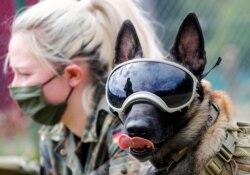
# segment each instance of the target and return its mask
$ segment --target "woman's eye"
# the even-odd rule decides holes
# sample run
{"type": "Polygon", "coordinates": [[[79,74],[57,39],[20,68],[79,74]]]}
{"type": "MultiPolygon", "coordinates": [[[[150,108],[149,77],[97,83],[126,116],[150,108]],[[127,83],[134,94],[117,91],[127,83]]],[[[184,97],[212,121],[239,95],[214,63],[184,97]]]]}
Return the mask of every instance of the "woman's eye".
{"type": "Polygon", "coordinates": [[[19,72],[15,73],[15,76],[19,78],[24,79],[25,77],[25,79],[29,77],[30,75],[31,77],[31,73],[23,72],[19,72]]]}
{"type": "Polygon", "coordinates": [[[32,74],[28,73],[19,73],[20,76],[30,76],[32,74]]]}
{"type": "Polygon", "coordinates": [[[29,73],[22,72],[16,71],[13,72],[14,76],[29,76],[29,73]]]}

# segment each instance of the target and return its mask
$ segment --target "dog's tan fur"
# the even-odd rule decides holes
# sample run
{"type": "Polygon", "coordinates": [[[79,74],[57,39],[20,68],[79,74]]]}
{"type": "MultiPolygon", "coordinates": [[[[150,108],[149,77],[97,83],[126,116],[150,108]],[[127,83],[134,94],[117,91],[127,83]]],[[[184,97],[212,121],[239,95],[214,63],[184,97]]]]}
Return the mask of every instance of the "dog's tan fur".
{"type": "Polygon", "coordinates": [[[197,175],[212,156],[213,157],[219,151],[221,144],[221,142],[225,139],[227,130],[236,130],[237,128],[236,123],[235,123],[233,118],[234,116],[234,112],[232,103],[229,97],[225,92],[221,91],[212,91],[210,83],[206,81],[201,82],[205,88],[205,93],[210,93],[215,102],[217,103],[220,108],[220,114],[217,119],[215,123],[212,126],[208,128],[202,139],[198,148],[195,155],[196,159],[195,160],[196,164],[195,171],[197,175]]]}
{"type": "MultiPolygon", "coordinates": [[[[199,104],[198,100],[194,100],[190,107],[188,111],[188,115],[191,119],[187,127],[181,131],[174,137],[169,140],[162,148],[157,154],[157,159],[161,159],[163,155],[169,154],[180,151],[183,147],[190,146],[188,149],[187,155],[184,160],[177,164],[176,167],[169,172],[170,175],[185,174],[200,174],[206,164],[213,156],[217,154],[221,146],[222,142],[225,139],[227,130],[237,130],[237,126],[234,117],[234,112],[233,105],[231,101],[229,96],[225,92],[221,91],[213,91],[210,83],[206,80],[202,80],[201,82],[204,89],[205,96],[203,102],[199,104]],[[214,123],[203,133],[199,132],[206,121],[210,111],[207,105],[211,99],[216,102],[220,109],[220,113],[215,123],[214,123]],[[198,147],[196,149],[192,149],[197,145],[198,143],[198,147]]],[[[151,166],[146,167],[142,170],[141,174],[157,174],[158,170],[153,170],[151,166]]]]}
{"type": "MultiPolygon", "coordinates": [[[[188,162],[187,165],[194,174],[199,174],[204,167],[204,166],[208,161],[211,158],[219,151],[222,141],[225,139],[227,130],[236,130],[237,128],[236,124],[234,121],[234,112],[233,105],[229,96],[225,92],[221,91],[213,91],[209,82],[203,79],[201,82],[204,89],[205,96],[203,101],[199,104],[199,100],[194,100],[190,107],[186,116],[191,118],[189,124],[174,137],[169,140],[162,148],[157,154],[157,158],[161,159],[163,155],[169,154],[173,152],[177,152],[187,145],[190,145],[190,151],[188,147],[188,154],[193,157],[193,160],[195,163],[193,171],[191,167],[188,162]],[[211,99],[217,103],[220,109],[220,113],[215,123],[207,129],[205,133],[202,134],[201,140],[193,141],[200,137],[202,131],[202,127],[207,120],[210,110],[208,104],[211,99]],[[191,149],[198,143],[198,147],[195,151],[191,149]]],[[[182,165],[184,164],[180,164],[180,169],[182,165]]]]}

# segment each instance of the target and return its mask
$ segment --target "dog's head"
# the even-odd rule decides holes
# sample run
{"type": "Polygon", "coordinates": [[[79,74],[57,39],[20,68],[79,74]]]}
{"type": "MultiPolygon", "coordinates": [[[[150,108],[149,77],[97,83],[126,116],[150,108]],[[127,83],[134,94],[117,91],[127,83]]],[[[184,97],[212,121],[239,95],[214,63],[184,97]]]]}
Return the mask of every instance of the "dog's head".
{"type": "Polygon", "coordinates": [[[112,110],[117,114],[124,125],[124,135],[121,136],[119,142],[121,148],[124,149],[130,148],[130,153],[137,158],[143,161],[149,159],[154,154],[158,152],[167,142],[171,142],[172,138],[185,128],[191,117],[186,115],[191,104],[199,104],[203,97],[200,82],[206,63],[203,34],[198,20],[195,14],[191,13],[183,20],[178,32],[173,46],[170,51],[171,55],[167,57],[165,62],[155,58],[149,58],[142,59],[143,53],[136,31],[133,25],[130,21],[125,21],[122,26],[118,35],[116,45],[116,53],[114,63],[115,67],[108,78],[106,92],[109,104],[112,110]]]}

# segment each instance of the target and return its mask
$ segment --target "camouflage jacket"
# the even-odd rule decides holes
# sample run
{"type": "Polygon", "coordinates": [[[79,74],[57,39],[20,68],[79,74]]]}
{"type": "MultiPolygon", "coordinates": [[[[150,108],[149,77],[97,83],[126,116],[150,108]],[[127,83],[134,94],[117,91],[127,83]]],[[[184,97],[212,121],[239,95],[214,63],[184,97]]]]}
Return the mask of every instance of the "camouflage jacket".
{"type": "Polygon", "coordinates": [[[75,136],[61,124],[51,127],[45,126],[40,129],[41,141],[40,147],[41,153],[41,174],[52,175],[88,175],[101,174],[99,175],[112,174],[116,175],[123,174],[139,174],[140,163],[130,156],[127,152],[120,150],[117,144],[117,136],[121,127],[117,119],[109,114],[104,110],[97,108],[93,114],[88,117],[88,125],[82,138],[79,142],[76,142],[75,136]],[[85,161],[82,163],[79,158],[85,157],[85,161]]]}

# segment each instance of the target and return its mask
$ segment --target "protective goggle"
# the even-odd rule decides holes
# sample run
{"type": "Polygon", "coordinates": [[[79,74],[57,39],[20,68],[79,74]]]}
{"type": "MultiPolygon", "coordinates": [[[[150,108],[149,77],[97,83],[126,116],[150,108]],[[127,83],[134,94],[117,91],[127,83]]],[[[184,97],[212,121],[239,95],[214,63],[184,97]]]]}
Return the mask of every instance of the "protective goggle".
{"type": "Polygon", "coordinates": [[[199,81],[197,79],[189,70],[182,66],[173,62],[163,60],[147,59],[136,59],[124,62],[113,69],[109,76],[107,80],[106,87],[106,95],[107,101],[111,109],[115,112],[119,113],[126,110],[132,103],[140,101],[146,101],[155,105],[165,112],[173,113],[174,112],[179,111],[185,107],[189,106],[193,99],[194,98],[197,87],[199,81]]]}

